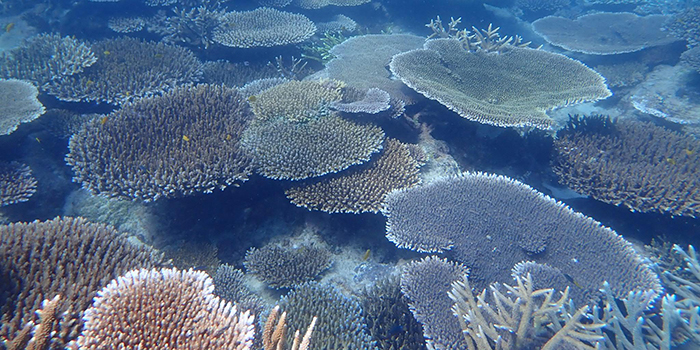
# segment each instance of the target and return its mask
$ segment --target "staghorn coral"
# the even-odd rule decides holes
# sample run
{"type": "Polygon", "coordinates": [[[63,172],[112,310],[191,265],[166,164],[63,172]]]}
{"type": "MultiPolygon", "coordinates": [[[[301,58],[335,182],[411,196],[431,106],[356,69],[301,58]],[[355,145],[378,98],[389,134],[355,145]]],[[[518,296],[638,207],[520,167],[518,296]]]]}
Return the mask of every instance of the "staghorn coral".
{"type": "Polygon", "coordinates": [[[665,27],[670,33],[678,38],[686,41],[688,47],[691,48],[700,45],[700,6],[687,8],[680,12],[675,14],[669,18],[665,25],[665,27]]]}
{"type": "Polygon", "coordinates": [[[146,21],[140,17],[111,17],[108,22],[108,27],[113,31],[119,33],[131,33],[138,32],[144,29],[146,25],[146,21]]]}
{"type": "Polygon", "coordinates": [[[603,116],[596,116],[585,118],[573,116],[565,129],[561,130],[554,142],[555,154],[552,165],[554,171],[559,177],[561,183],[576,191],[590,196],[598,200],[615,205],[624,205],[633,211],[667,213],[673,216],[697,216],[700,212],[700,142],[692,136],[680,134],[650,123],[636,121],[628,119],[614,122],[603,116]]]}
{"type": "Polygon", "coordinates": [[[287,196],[293,204],[312,210],[319,210],[330,213],[348,213],[379,212],[386,194],[393,190],[415,186],[420,183],[419,169],[420,165],[411,151],[409,146],[393,139],[387,139],[384,144],[383,151],[376,159],[370,162],[343,172],[334,177],[326,178],[314,183],[291,188],[285,192],[287,196]]]}
{"type": "Polygon", "coordinates": [[[328,6],[345,6],[343,7],[358,6],[369,2],[372,0],[293,0],[293,5],[297,6],[304,9],[319,9],[328,6]]]}
{"type": "Polygon", "coordinates": [[[246,180],[250,171],[250,160],[241,150],[239,140],[252,117],[246,102],[237,90],[221,86],[200,84],[180,87],[172,90],[161,96],[142,99],[88,125],[71,138],[66,160],[75,173],[74,181],[82,183],[83,187],[93,192],[113,197],[122,197],[151,201],[163,197],[177,197],[200,193],[209,193],[246,180]]]}
{"type": "Polygon", "coordinates": [[[301,123],[296,123],[282,120],[260,123],[247,129],[242,140],[242,146],[252,157],[256,172],[268,178],[299,180],[341,171],[353,165],[364,163],[370,159],[371,155],[381,149],[384,133],[379,127],[367,124],[358,124],[333,114],[301,123]]]}
{"type": "Polygon", "coordinates": [[[330,104],[330,108],[339,111],[347,113],[359,113],[376,114],[391,108],[391,96],[386,92],[377,88],[371,88],[364,92],[357,94],[356,98],[348,98],[348,90],[357,90],[353,88],[349,88],[344,91],[342,101],[335,101],[330,104]]]}
{"type": "MultiPolygon", "coordinates": [[[[276,305],[271,311],[265,323],[263,333],[263,350],[283,350],[287,348],[285,345],[286,341],[287,328],[286,319],[286,311],[279,314],[279,305],[276,305]]],[[[301,335],[300,330],[297,329],[294,333],[291,350],[307,350],[310,345],[313,331],[318,319],[317,317],[313,317],[302,338],[301,335]]]]}
{"type": "Polygon", "coordinates": [[[419,48],[423,45],[425,38],[413,35],[401,34],[383,35],[366,35],[353,37],[333,47],[329,53],[336,57],[328,62],[325,69],[313,75],[314,78],[322,77],[344,81],[348,86],[365,91],[371,88],[378,88],[387,92],[394,98],[410,104],[415,102],[416,98],[415,94],[402,83],[396,79],[392,79],[391,74],[387,71],[386,66],[391,60],[392,55],[419,48]]]}
{"type": "Polygon", "coordinates": [[[408,300],[401,292],[400,277],[393,275],[382,279],[364,290],[359,297],[369,334],[376,340],[380,349],[385,350],[426,350],[421,324],[414,318],[409,309],[408,300]]]}
{"type": "Polygon", "coordinates": [[[514,286],[499,283],[493,284],[475,296],[465,275],[461,281],[453,282],[449,296],[454,302],[453,311],[461,326],[468,350],[521,349],[533,349],[552,350],[570,347],[578,349],[594,350],[603,336],[596,334],[596,330],[603,328],[605,324],[601,322],[591,323],[588,318],[589,306],[585,305],[571,314],[566,307],[569,301],[567,288],[560,294],[551,288],[535,290],[531,276],[522,277],[516,276],[514,286]]]}
{"type": "Polygon", "coordinates": [[[251,11],[225,13],[220,20],[219,26],[213,31],[212,40],[217,43],[225,46],[241,48],[262,47],[269,47],[293,44],[302,42],[310,37],[317,31],[313,22],[303,15],[280,11],[272,8],[262,7],[251,11]]]}
{"type": "Polygon", "coordinates": [[[288,244],[269,243],[260,248],[252,248],[247,251],[245,256],[244,265],[248,273],[255,275],[269,286],[276,289],[292,287],[314,279],[331,266],[331,254],[327,247],[310,244],[293,245],[288,244]]]}
{"type": "Polygon", "coordinates": [[[40,308],[36,310],[37,322],[29,321],[17,336],[10,341],[0,343],[7,350],[39,350],[48,349],[54,332],[57,327],[61,315],[59,315],[60,299],[60,295],[56,295],[53,299],[45,299],[42,303],[40,308]]]}
{"type": "Polygon", "coordinates": [[[71,37],[62,37],[57,34],[40,34],[31,38],[20,47],[11,51],[3,53],[0,57],[0,77],[29,80],[38,86],[44,88],[46,84],[52,80],[82,72],[84,68],[91,66],[98,60],[92,49],[84,43],[71,37]]]}
{"type": "Polygon", "coordinates": [[[583,64],[565,56],[538,50],[514,47],[499,55],[477,52],[466,52],[459,41],[452,39],[434,39],[426,42],[424,49],[419,49],[395,55],[390,64],[391,71],[407,85],[428,98],[434,99],[465,118],[483,123],[499,126],[530,126],[545,129],[550,128],[554,122],[545,112],[552,109],[586,101],[595,101],[611,95],[600,75],[583,64]]]}
{"type": "Polygon", "coordinates": [[[16,162],[0,162],[0,207],[21,202],[28,201],[31,196],[36,192],[37,186],[37,182],[33,175],[29,166],[16,162]]]}
{"type": "Polygon", "coordinates": [[[22,80],[12,79],[5,80],[0,78],[0,100],[4,102],[0,106],[0,135],[8,135],[15,131],[20,124],[29,122],[44,114],[45,109],[42,103],[37,99],[38,91],[36,87],[30,83],[22,80]]]}
{"type": "Polygon", "coordinates": [[[549,43],[563,48],[570,51],[599,55],[611,55],[638,51],[649,47],[665,45],[678,40],[662,28],[668,17],[660,15],[652,15],[641,17],[632,13],[612,13],[602,12],[582,16],[574,20],[563,17],[549,16],[537,20],[532,23],[533,29],[549,43]]]}
{"type": "Polygon", "coordinates": [[[92,305],[84,314],[85,327],[76,342],[80,350],[114,349],[132,350],[157,348],[178,349],[224,349],[247,350],[252,347],[254,332],[254,318],[247,311],[243,312],[229,302],[223,301],[213,294],[214,287],[211,278],[204,272],[190,270],[182,271],[175,269],[142,269],[130,271],[113,280],[99,292],[92,305]]]}
{"type": "MultiPolygon", "coordinates": [[[[289,311],[286,318],[287,325],[292,329],[302,329],[310,324],[315,316],[317,321],[311,337],[311,342],[313,349],[351,349],[362,350],[369,349],[376,350],[376,344],[369,335],[367,331],[360,304],[355,298],[346,297],[333,286],[312,282],[307,282],[298,286],[280,299],[279,305],[282,310],[289,311]]],[[[287,335],[287,343],[291,343],[292,335],[287,335]]]]}
{"type": "Polygon", "coordinates": [[[403,267],[401,278],[401,291],[409,301],[410,309],[418,322],[422,323],[427,345],[432,349],[466,349],[467,343],[461,335],[460,325],[454,316],[451,309],[454,303],[448,296],[453,282],[458,281],[470,270],[458,263],[452,262],[434,256],[430,256],[417,261],[413,261],[403,267]]]}
{"type": "Polygon", "coordinates": [[[257,122],[273,121],[280,119],[293,122],[307,122],[318,117],[327,115],[331,112],[328,107],[333,102],[339,101],[342,97],[341,92],[344,85],[341,81],[331,80],[309,80],[305,81],[290,81],[271,87],[248,99],[257,122]]]}
{"type": "Polygon", "coordinates": [[[529,260],[555,267],[576,281],[568,283],[571,288],[580,288],[584,297],[576,303],[584,303],[596,299],[603,282],[608,281],[614,294],[619,297],[633,290],[647,290],[662,291],[658,277],[642,259],[628,242],[612,230],[522,183],[503,176],[467,172],[457,176],[443,178],[426,185],[390,192],[386,198],[386,205],[383,211],[387,217],[387,237],[398,246],[422,252],[442,252],[450,249],[449,256],[469,267],[471,280],[479,290],[495,282],[504,283],[510,279],[511,268],[522,260],[529,260]]]}
{"type": "Polygon", "coordinates": [[[4,338],[11,342],[26,327],[32,324],[35,310],[39,309],[43,299],[61,294],[59,310],[60,318],[52,336],[50,349],[62,349],[66,343],[76,338],[82,325],[81,316],[99,290],[110,280],[131,269],[155,267],[161,263],[161,256],[149,247],[134,245],[124,236],[109,226],[91,223],[81,218],[58,218],[44,222],[16,223],[0,226],[0,292],[5,299],[0,310],[0,338],[4,338]]]}
{"type": "Polygon", "coordinates": [[[429,28],[434,32],[427,39],[438,38],[447,38],[454,39],[460,42],[464,50],[471,52],[502,53],[506,52],[515,47],[525,48],[529,46],[530,42],[522,42],[522,37],[518,36],[507,36],[501,37],[499,31],[500,27],[493,28],[492,23],[485,29],[480,30],[473,26],[471,31],[464,29],[460,30],[456,27],[461,23],[461,17],[456,19],[451,17],[447,30],[445,29],[439,16],[425,26],[429,28]]]}
{"type": "Polygon", "coordinates": [[[51,82],[47,88],[49,93],[64,101],[96,101],[119,104],[139,98],[157,95],[186,83],[197,81],[201,78],[201,63],[190,50],[179,46],[143,41],[133,38],[123,37],[99,41],[92,45],[93,50],[98,53],[99,60],[80,74],[62,77],[51,82]]]}

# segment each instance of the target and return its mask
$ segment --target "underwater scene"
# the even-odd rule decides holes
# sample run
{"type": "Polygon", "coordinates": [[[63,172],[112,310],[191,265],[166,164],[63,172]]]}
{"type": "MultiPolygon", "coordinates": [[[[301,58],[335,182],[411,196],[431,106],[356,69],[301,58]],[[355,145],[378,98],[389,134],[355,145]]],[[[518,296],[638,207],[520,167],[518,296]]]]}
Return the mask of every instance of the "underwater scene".
{"type": "Polygon", "coordinates": [[[643,350],[700,349],[700,211],[700,0],[0,0],[0,350],[196,349],[269,350],[643,350]]]}

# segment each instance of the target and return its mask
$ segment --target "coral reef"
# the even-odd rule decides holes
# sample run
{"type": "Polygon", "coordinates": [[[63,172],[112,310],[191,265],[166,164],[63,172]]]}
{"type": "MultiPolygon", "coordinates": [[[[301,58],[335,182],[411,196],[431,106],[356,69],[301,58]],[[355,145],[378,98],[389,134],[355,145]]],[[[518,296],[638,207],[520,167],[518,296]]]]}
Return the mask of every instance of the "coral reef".
{"type": "Polygon", "coordinates": [[[304,9],[319,9],[328,6],[358,6],[369,2],[372,0],[293,0],[293,5],[297,6],[304,9]]]}
{"type": "Polygon", "coordinates": [[[242,310],[248,310],[258,318],[265,309],[265,302],[248,288],[245,281],[245,276],[242,270],[237,269],[227,263],[219,266],[212,278],[215,287],[214,292],[219,297],[235,304],[242,310]]]}
{"type": "Polygon", "coordinates": [[[67,342],[75,339],[81,326],[82,311],[88,307],[100,288],[110,280],[131,269],[156,267],[161,263],[161,256],[149,247],[136,245],[128,241],[126,237],[109,226],[91,223],[81,218],[57,218],[45,222],[17,223],[0,226],[0,260],[2,264],[0,271],[0,294],[5,298],[0,311],[0,335],[10,342],[27,327],[33,327],[34,311],[40,308],[43,299],[61,295],[58,326],[53,330],[50,349],[62,349],[67,342]]]}
{"type": "Polygon", "coordinates": [[[241,48],[262,47],[269,47],[299,43],[311,37],[316,31],[316,26],[304,15],[280,11],[272,8],[262,7],[252,11],[234,12],[225,13],[220,20],[221,24],[213,31],[212,40],[224,46],[241,48]]]}
{"type": "Polygon", "coordinates": [[[30,83],[22,80],[12,79],[0,79],[0,100],[4,101],[0,107],[0,135],[8,135],[15,131],[20,124],[29,122],[44,114],[45,109],[42,103],[37,99],[38,91],[36,87],[30,83]]]}
{"type": "Polygon", "coordinates": [[[548,11],[552,11],[560,9],[565,8],[571,5],[571,0],[515,0],[515,6],[522,10],[532,12],[548,11]]]}
{"type": "Polygon", "coordinates": [[[0,57],[0,77],[29,80],[38,86],[44,88],[47,83],[58,78],[82,72],[84,68],[91,66],[96,62],[97,58],[89,46],[79,40],[69,37],[62,37],[57,34],[40,34],[29,39],[20,47],[11,51],[2,53],[0,57]]]}
{"type": "Polygon", "coordinates": [[[99,292],[91,307],[85,311],[85,325],[77,341],[78,348],[87,350],[111,348],[130,350],[156,348],[183,349],[226,349],[247,350],[252,347],[254,332],[254,317],[240,310],[233,304],[223,301],[213,294],[214,287],[211,278],[204,272],[190,270],[182,271],[175,269],[142,269],[130,271],[112,281],[99,292]]]}
{"type": "Polygon", "coordinates": [[[241,87],[256,80],[272,78],[279,78],[280,76],[276,69],[270,65],[261,65],[237,63],[233,63],[223,60],[209,61],[203,64],[202,69],[203,73],[202,82],[213,84],[223,84],[229,87],[241,87]]]}
{"type": "MultiPolygon", "coordinates": [[[[287,337],[286,311],[279,314],[279,305],[276,305],[271,311],[265,323],[263,331],[263,350],[283,350],[287,348],[285,345],[287,337]]],[[[311,337],[318,318],[317,317],[313,317],[302,338],[301,335],[300,330],[297,329],[294,333],[291,350],[307,350],[311,343],[311,337]]]]}
{"type": "Polygon", "coordinates": [[[603,99],[611,95],[600,75],[583,64],[565,56],[538,50],[514,47],[499,55],[467,52],[457,39],[434,39],[427,41],[424,48],[395,55],[390,64],[391,71],[407,85],[427,97],[438,101],[464,118],[497,126],[530,126],[545,129],[549,128],[555,123],[545,112],[552,109],[582,102],[603,99]]]}
{"type": "Polygon", "coordinates": [[[221,10],[212,9],[206,6],[200,6],[187,10],[183,9],[175,12],[175,15],[163,19],[163,23],[158,26],[155,26],[153,31],[163,36],[163,41],[167,43],[183,43],[208,49],[214,42],[214,32],[224,19],[225,11],[221,10]]]}
{"type": "Polygon", "coordinates": [[[645,81],[639,84],[631,91],[628,99],[634,108],[641,112],[679,124],[700,124],[700,103],[688,87],[692,85],[692,69],[683,65],[670,66],[664,65],[657,65],[646,77],[645,81]]]}
{"type": "Polygon", "coordinates": [[[595,66],[594,70],[601,74],[605,78],[607,86],[614,88],[632,87],[643,81],[649,69],[646,64],[638,61],[628,61],[626,62],[618,62],[610,64],[600,64],[595,66]]]}
{"type": "Polygon", "coordinates": [[[349,17],[342,14],[334,16],[332,20],[328,22],[322,22],[316,23],[318,33],[351,33],[356,31],[358,27],[358,23],[349,17]]]}
{"type": "Polygon", "coordinates": [[[485,29],[480,30],[473,26],[471,31],[464,29],[460,30],[457,26],[461,23],[461,17],[456,19],[451,18],[447,29],[445,29],[441,19],[438,15],[437,18],[425,25],[434,32],[427,39],[437,38],[454,39],[460,42],[464,50],[471,52],[504,53],[515,47],[525,48],[529,46],[530,42],[522,42],[522,37],[518,36],[507,36],[501,37],[499,31],[500,27],[493,28],[492,23],[485,29]]]}
{"type": "MultiPolygon", "coordinates": [[[[280,299],[279,304],[282,310],[289,311],[285,321],[291,329],[302,329],[310,325],[314,317],[318,319],[311,338],[311,343],[314,349],[353,349],[362,350],[369,349],[376,350],[376,345],[367,331],[360,304],[357,300],[344,296],[335,287],[314,282],[308,282],[298,286],[280,299]]],[[[291,343],[292,335],[287,335],[287,343],[291,343]]]]}
{"type": "Polygon", "coordinates": [[[691,48],[700,45],[700,6],[696,6],[694,7],[686,8],[685,10],[673,15],[666,23],[666,27],[670,33],[678,38],[686,41],[688,47],[691,48]]]}
{"type": "Polygon", "coordinates": [[[696,72],[700,73],[700,47],[695,47],[686,51],[681,54],[681,62],[695,70],[696,72]]]}
{"type": "Polygon", "coordinates": [[[256,120],[264,122],[281,119],[293,122],[305,122],[330,114],[329,104],[341,100],[343,83],[335,80],[308,80],[304,81],[291,81],[271,87],[248,99],[256,120]]]}
{"type": "MultiPolygon", "coordinates": [[[[391,97],[387,92],[377,88],[370,88],[355,99],[348,101],[348,94],[344,92],[342,101],[335,101],[329,104],[331,109],[347,113],[359,113],[376,114],[390,108],[391,97]]],[[[356,90],[353,87],[348,89],[356,90]]]]}
{"type": "Polygon", "coordinates": [[[254,275],[273,288],[291,288],[303,283],[314,279],[331,266],[331,253],[327,247],[315,244],[304,244],[296,245],[288,244],[269,243],[260,248],[251,248],[246,253],[244,263],[247,272],[254,275]]]}
{"type": "Polygon", "coordinates": [[[71,138],[66,160],[75,173],[74,181],[83,183],[83,187],[93,192],[113,197],[124,197],[149,201],[164,197],[186,196],[195,193],[209,193],[246,180],[250,171],[250,159],[241,152],[239,139],[252,118],[245,100],[237,90],[225,87],[201,84],[176,88],[161,96],[142,99],[91,123],[71,138]]]}
{"type": "Polygon", "coordinates": [[[353,165],[363,163],[369,160],[372,154],[381,150],[384,133],[379,127],[368,124],[360,124],[349,121],[334,114],[314,119],[304,123],[296,123],[282,120],[260,123],[249,128],[242,139],[243,148],[251,154],[256,172],[268,178],[299,180],[341,171],[353,165]]]}
{"type": "Polygon", "coordinates": [[[425,350],[426,348],[421,325],[410,312],[407,298],[401,292],[400,280],[398,276],[393,275],[377,282],[363,291],[360,296],[360,301],[368,332],[377,342],[378,348],[384,350],[425,350]]]}
{"type": "Polygon", "coordinates": [[[452,312],[453,301],[449,298],[448,294],[451,290],[453,282],[461,280],[470,270],[458,263],[452,262],[433,256],[429,256],[418,261],[414,261],[408,264],[403,268],[401,278],[401,292],[407,297],[412,312],[418,322],[422,323],[426,342],[430,349],[466,349],[467,343],[461,335],[460,325],[452,312]]]}
{"type": "Polygon", "coordinates": [[[651,123],[627,119],[613,123],[602,116],[583,118],[573,116],[566,128],[561,130],[554,142],[555,154],[552,165],[554,171],[559,177],[561,183],[576,191],[590,196],[598,200],[616,205],[624,205],[633,211],[666,213],[674,216],[678,215],[695,217],[700,214],[700,142],[694,137],[677,133],[651,123]]]}
{"type": "Polygon", "coordinates": [[[80,74],[62,77],[51,82],[47,88],[49,93],[64,101],[100,101],[118,105],[138,98],[153,96],[186,83],[198,81],[201,77],[201,64],[191,51],[183,47],[125,37],[107,39],[96,42],[92,46],[98,57],[98,61],[80,74]]]}
{"type": "Polygon", "coordinates": [[[108,27],[113,31],[119,33],[131,33],[138,32],[144,29],[146,25],[146,23],[143,18],[139,17],[114,17],[109,19],[108,23],[108,27]]]}
{"type": "Polygon", "coordinates": [[[248,99],[250,105],[250,100],[254,100],[258,98],[256,97],[263,92],[276,86],[284,84],[291,80],[284,78],[264,78],[262,79],[257,79],[245,84],[240,90],[243,95],[248,99]]]}
{"type": "Polygon", "coordinates": [[[59,311],[60,303],[60,295],[56,295],[52,300],[46,299],[43,301],[40,308],[36,310],[37,318],[37,322],[29,321],[17,336],[10,341],[0,343],[4,347],[0,347],[7,350],[38,350],[49,349],[54,330],[57,328],[60,317],[59,311]]]}
{"type": "Polygon", "coordinates": [[[658,292],[662,290],[658,277],[642,259],[628,242],[612,230],[522,183],[503,176],[467,172],[457,176],[444,178],[422,186],[394,191],[387,195],[384,212],[387,217],[387,237],[398,246],[422,252],[440,252],[451,250],[447,255],[471,268],[470,278],[479,290],[495,282],[505,283],[511,279],[511,270],[519,261],[528,260],[555,267],[572,278],[568,286],[582,289],[583,300],[575,300],[578,304],[597,299],[599,289],[606,280],[616,296],[626,295],[629,291],[650,289],[658,292]]]}
{"type": "Polygon", "coordinates": [[[533,29],[549,43],[563,48],[570,51],[599,55],[609,55],[633,52],[649,47],[665,45],[678,40],[662,28],[668,17],[660,15],[652,15],[641,17],[632,13],[618,12],[614,13],[600,12],[579,17],[574,20],[562,17],[550,16],[539,19],[532,23],[533,29]]]}
{"type": "Polygon", "coordinates": [[[386,66],[391,60],[392,55],[422,47],[425,38],[409,34],[372,35],[355,36],[332,48],[329,53],[336,57],[328,62],[325,69],[313,75],[313,77],[324,77],[339,80],[354,88],[365,91],[371,88],[378,88],[387,92],[394,98],[401,100],[409,104],[415,102],[416,98],[414,93],[398,80],[391,78],[391,74],[387,71],[386,66]]]}
{"type": "Polygon", "coordinates": [[[29,166],[16,162],[0,162],[0,207],[3,206],[28,201],[32,195],[36,192],[37,186],[37,182],[33,175],[29,166]]]}
{"type": "Polygon", "coordinates": [[[371,212],[376,213],[380,211],[385,195],[393,190],[415,186],[420,183],[419,169],[420,165],[415,157],[421,155],[413,155],[408,145],[393,139],[386,139],[382,152],[376,159],[358,167],[354,167],[338,174],[334,177],[324,178],[317,182],[291,188],[285,192],[292,203],[299,206],[331,213],[356,213],[371,212]]]}

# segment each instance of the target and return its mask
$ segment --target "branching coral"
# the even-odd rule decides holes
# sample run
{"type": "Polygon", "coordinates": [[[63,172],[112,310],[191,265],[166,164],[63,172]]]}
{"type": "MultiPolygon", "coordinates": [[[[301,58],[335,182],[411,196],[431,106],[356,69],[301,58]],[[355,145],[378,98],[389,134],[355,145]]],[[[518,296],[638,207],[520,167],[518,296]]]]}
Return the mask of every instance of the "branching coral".
{"type": "Polygon", "coordinates": [[[331,266],[331,254],[327,247],[307,244],[296,246],[282,245],[271,243],[259,248],[252,248],[247,251],[244,262],[247,272],[255,275],[272,288],[289,288],[314,279],[320,274],[331,266]]]}
{"type": "Polygon", "coordinates": [[[341,92],[344,84],[336,80],[307,80],[305,81],[291,81],[275,86],[249,98],[249,102],[255,115],[256,122],[274,121],[280,119],[293,122],[306,122],[330,113],[329,106],[332,102],[340,101],[342,97],[341,92]]]}
{"type": "Polygon", "coordinates": [[[240,139],[252,118],[247,102],[237,90],[221,86],[201,84],[176,88],[161,96],[142,99],[89,124],[71,139],[69,144],[70,152],[65,159],[75,172],[75,180],[94,193],[150,201],[163,197],[187,196],[196,193],[207,193],[246,181],[251,171],[250,160],[241,150],[240,139]]]}
{"type": "Polygon", "coordinates": [[[456,19],[451,18],[447,29],[445,29],[439,16],[426,25],[429,28],[434,32],[427,39],[438,38],[449,38],[454,39],[460,42],[466,51],[473,52],[503,53],[515,47],[519,47],[523,48],[529,46],[530,42],[523,42],[521,36],[509,36],[501,37],[499,33],[500,27],[493,28],[492,23],[485,29],[480,30],[473,26],[471,32],[465,29],[459,30],[458,26],[461,22],[461,17],[456,19]]]}
{"type": "Polygon", "coordinates": [[[697,216],[700,211],[700,159],[700,142],[692,136],[680,134],[650,123],[636,121],[628,119],[613,123],[603,116],[595,116],[584,118],[573,116],[566,128],[560,131],[554,143],[556,152],[553,162],[553,170],[559,177],[561,182],[574,190],[604,202],[628,207],[632,211],[667,213],[672,215],[697,216]]]}
{"type": "Polygon", "coordinates": [[[483,123],[499,126],[530,126],[545,129],[552,127],[553,120],[546,114],[548,110],[582,102],[603,99],[611,95],[604,82],[603,77],[583,64],[565,56],[538,50],[513,47],[504,53],[496,55],[483,52],[467,52],[457,39],[434,39],[426,42],[424,49],[419,49],[395,55],[390,64],[391,71],[407,85],[427,97],[436,100],[465,118],[483,123]]]}
{"type": "Polygon", "coordinates": [[[224,46],[241,48],[262,47],[269,47],[299,43],[311,37],[316,31],[315,25],[306,16],[281,11],[271,8],[262,7],[251,11],[225,13],[220,20],[220,24],[213,32],[212,40],[224,46]]]}
{"type": "Polygon", "coordinates": [[[0,206],[3,206],[26,201],[36,192],[37,186],[37,182],[33,175],[29,166],[15,162],[6,163],[0,161],[0,206]]]}

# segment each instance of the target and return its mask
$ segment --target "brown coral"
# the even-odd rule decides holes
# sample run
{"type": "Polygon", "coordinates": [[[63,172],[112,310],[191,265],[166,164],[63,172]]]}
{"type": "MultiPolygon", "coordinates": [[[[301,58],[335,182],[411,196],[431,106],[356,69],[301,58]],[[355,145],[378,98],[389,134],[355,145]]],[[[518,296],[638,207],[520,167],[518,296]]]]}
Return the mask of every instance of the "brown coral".
{"type": "Polygon", "coordinates": [[[61,294],[59,310],[60,317],[56,333],[52,335],[51,349],[62,349],[66,342],[75,339],[82,324],[81,314],[89,305],[99,289],[110,280],[133,268],[152,267],[160,264],[160,255],[146,246],[136,246],[110,226],[90,223],[81,218],[57,218],[46,222],[16,223],[0,226],[0,259],[2,266],[0,273],[0,292],[6,298],[0,310],[0,336],[10,340],[14,339],[25,326],[34,320],[34,311],[38,310],[45,298],[61,294]]]}
{"type": "Polygon", "coordinates": [[[312,184],[294,187],[286,191],[287,196],[294,205],[331,213],[348,213],[379,212],[386,194],[396,189],[412,187],[420,183],[419,169],[420,165],[407,145],[393,139],[387,139],[382,152],[378,158],[360,167],[352,168],[331,178],[324,179],[312,184]]]}
{"type": "Polygon", "coordinates": [[[88,125],[72,138],[69,145],[70,151],[66,159],[75,172],[75,180],[94,193],[151,201],[163,197],[173,197],[190,195],[194,193],[208,193],[246,180],[250,171],[250,159],[240,151],[239,140],[252,117],[246,102],[238,90],[225,87],[201,84],[194,86],[184,86],[170,91],[162,96],[142,99],[88,125]]]}

